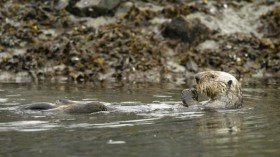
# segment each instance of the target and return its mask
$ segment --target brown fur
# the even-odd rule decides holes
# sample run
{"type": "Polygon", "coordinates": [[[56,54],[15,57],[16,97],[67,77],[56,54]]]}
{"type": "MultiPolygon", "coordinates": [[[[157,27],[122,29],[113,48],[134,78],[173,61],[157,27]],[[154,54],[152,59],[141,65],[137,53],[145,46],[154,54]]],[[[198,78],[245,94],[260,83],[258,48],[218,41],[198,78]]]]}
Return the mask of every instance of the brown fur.
{"type": "Polygon", "coordinates": [[[206,72],[201,72],[196,75],[195,77],[197,85],[197,90],[202,93],[206,94],[210,99],[211,100],[206,103],[213,106],[222,106],[219,104],[224,104],[225,107],[233,108],[237,108],[241,106],[242,104],[242,97],[241,88],[239,83],[235,77],[225,72],[217,71],[204,71],[206,72]]]}

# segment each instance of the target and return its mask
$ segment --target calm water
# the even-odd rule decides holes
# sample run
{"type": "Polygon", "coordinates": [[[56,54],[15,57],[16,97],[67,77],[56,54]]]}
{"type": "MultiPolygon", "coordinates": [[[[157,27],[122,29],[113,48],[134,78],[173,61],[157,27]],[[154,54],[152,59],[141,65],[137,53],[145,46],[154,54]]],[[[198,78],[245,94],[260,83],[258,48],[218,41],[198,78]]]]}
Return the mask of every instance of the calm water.
{"type": "Polygon", "coordinates": [[[280,156],[280,99],[280,87],[274,84],[268,87],[252,87],[248,86],[243,88],[244,98],[244,108],[237,110],[206,112],[188,110],[178,105],[180,99],[179,94],[183,87],[171,85],[155,85],[151,84],[143,85],[95,85],[51,84],[43,85],[21,84],[9,84],[0,84],[0,156],[67,156],[71,157],[82,156],[112,156],[116,157],[133,156],[152,156],[168,157],[185,156],[255,156],[280,156]],[[117,111],[88,114],[72,115],[60,113],[56,114],[47,114],[38,112],[30,113],[7,111],[7,107],[28,103],[42,101],[52,102],[60,98],[68,98],[87,101],[94,100],[106,102],[109,107],[114,102],[123,102],[124,106],[116,106],[117,111]],[[135,105],[139,102],[143,104],[141,106],[135,105]]]}

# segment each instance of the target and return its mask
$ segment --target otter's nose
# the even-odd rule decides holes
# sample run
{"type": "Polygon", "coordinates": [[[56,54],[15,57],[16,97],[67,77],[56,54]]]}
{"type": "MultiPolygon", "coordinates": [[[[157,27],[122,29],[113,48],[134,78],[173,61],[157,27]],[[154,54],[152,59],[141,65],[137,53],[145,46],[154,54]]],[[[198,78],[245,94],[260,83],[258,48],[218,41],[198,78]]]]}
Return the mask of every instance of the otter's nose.
{"type": "Polygon", "coordinates": [[[197,83],[198,83],[200,79],[199,75],[195,75],[195,79],[197,83]]]}

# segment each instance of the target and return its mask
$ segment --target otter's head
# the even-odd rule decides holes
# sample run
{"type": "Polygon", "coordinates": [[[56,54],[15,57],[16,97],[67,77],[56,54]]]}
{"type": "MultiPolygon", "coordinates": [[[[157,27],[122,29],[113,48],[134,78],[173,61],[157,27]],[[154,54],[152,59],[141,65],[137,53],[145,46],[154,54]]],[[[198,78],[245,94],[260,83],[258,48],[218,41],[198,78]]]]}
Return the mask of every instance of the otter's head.
{"type": "Polygon", "coordinates": [[[220,71],[204,71],[206,72],[201,72],[195,75],[195,79],[197,84],[197,90],[205,94],[213,100],[214,99],[219,96],[224,95],[225,95],[225,93],[229,91],[238,94],[236,95],[240,95],[240,87],[239,83],[235,77],[228,73],[220,71]]]}

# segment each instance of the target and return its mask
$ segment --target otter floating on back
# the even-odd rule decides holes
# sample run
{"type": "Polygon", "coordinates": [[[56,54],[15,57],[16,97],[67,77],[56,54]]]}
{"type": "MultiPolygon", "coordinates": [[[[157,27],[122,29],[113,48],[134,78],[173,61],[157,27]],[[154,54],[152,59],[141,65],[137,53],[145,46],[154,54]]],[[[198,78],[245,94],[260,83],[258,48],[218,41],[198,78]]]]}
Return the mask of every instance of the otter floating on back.
{"type": "Polygon", "coordinates": [[[22,105],[18,106],[18,109],[23,110],[28,110],[47,111],[54,111],[52,112],[58,111],[68,113],[90,113],[102,111],[106,111],[107,109],[105,105],[103,103],[99,102],[89,102],[75,101],[67,99],[60,99],[55,102],[56,103],[42,102],[38,102],[30,104],[22,105]]]}
{"type": "MultiPolygon", "coordinates": [[[[241,90],[240,85],[236,78],[230,74],[225,72],[219,71],[204,71],[206,72],[201,72],[195,75],[195,79],[197,84],[197,89],[192,88],[190,89],[184,89],[181,94],[183,105],[187,107],[197,105],[203,108],[208,109],[234,109],[238,108],[242,106],[242,94],[241,90]],[[198,102],[198,96],[197,91],[205,94],[211,99],[208,101],[198,102]]],[[[88,102],[74,101],[66,99],[59,99],[55,103],[41,102],[30,104],[18,106],[19,110],[31,110],[54,111],[60,111],[68,113],[89,113],[109,110],[103,103],[99,102],[88,102]]]]}
{"type": "Polygon", "coordinates": [[[219,71],[204,71],[206,72],[201,72],[195,75],[195,78],[197,85],[196,84],[197,89],[188,89],[183,90],[181,95],[184,107],[185,106],[198,105],[202,105],[203,108],[210,109],[234,109],[238,108],[242,106],[242,94],[240,85],[236,78],[230,74],[225,72],[219,71]],[[198,97],[197,90],[200,92],[203,93],[209,97],[211,99],[208,101],[198,102],[198,97]]]}

